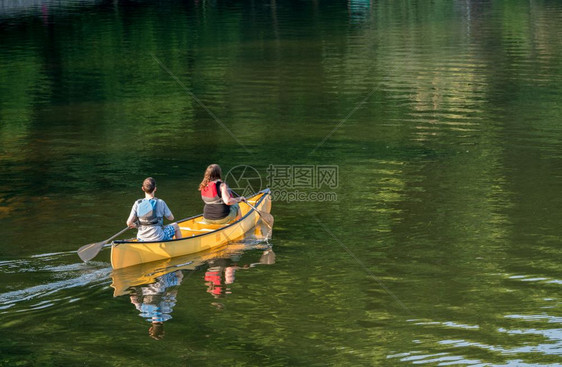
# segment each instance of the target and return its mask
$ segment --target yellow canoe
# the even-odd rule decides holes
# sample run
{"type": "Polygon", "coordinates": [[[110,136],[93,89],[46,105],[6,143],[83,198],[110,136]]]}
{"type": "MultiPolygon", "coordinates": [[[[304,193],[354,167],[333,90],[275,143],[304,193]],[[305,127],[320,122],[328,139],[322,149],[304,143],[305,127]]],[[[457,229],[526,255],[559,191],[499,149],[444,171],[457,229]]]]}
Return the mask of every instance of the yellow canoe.
{"type": "MultiPolygon", "coordinates": [[[[216,225],[204,223],[202,214],[178,222],[183,238],[166,241],[144,242],[122,240],[113,242],[111,248],[111,262],[113,269],[119,269],[145,263],[163,260],[196,253],[218,247],[241,238],[256,226],[260,218],[258,213],[245,203],[241,201],[240,206],[242,218],[235,222],[225,225],[216,225]]],[[[269,213],[271,209],[271,197],[269,189],[265,189],[247,199],[249,203],[261,212],[269,213]]]]}

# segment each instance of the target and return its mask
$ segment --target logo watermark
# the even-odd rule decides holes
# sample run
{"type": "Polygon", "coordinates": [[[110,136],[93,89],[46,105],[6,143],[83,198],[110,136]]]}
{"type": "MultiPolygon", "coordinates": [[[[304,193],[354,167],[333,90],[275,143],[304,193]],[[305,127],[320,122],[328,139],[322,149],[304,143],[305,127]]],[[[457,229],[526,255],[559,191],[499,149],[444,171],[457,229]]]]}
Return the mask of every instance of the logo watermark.
{"type": "Polygon", "coordinates": [[[256,169],[251,166],[245,165],[240,165],[232,168],[228,171],[224,179],[235,193],[241,196],[248,196],[254,193],[259,192],[262,188],[262,181],[260,173],[256,169]]]}
{"type": "MultiPolygon", "coordinates": [[[[266,170],[266,175],[265,186],[271,188],[272,200],[285,202],[308,201],[322,202],[331,201],[337,201],[337,193],[332,190],[339,188],[339,166],[335,165],[294,165],[270,164],[266,170]]],[[[244,196],[248,196],[263,189],[264,182],[258,170],[251,166],[245,165],[241,165],[232,168],[225,176],[225,180],[237,194],[244,196]]]]}
{"type": "Polygon", "coordinates": [[[282,190],[272,190],[272,200],[290,203],[291,202],[296,202],[311,201],[322,202],[337,201],[337,193],[333,192],[324,192],[320,191],[306,192],[300,191],[296,189],[290,190],[280,189],[282,190]]]}

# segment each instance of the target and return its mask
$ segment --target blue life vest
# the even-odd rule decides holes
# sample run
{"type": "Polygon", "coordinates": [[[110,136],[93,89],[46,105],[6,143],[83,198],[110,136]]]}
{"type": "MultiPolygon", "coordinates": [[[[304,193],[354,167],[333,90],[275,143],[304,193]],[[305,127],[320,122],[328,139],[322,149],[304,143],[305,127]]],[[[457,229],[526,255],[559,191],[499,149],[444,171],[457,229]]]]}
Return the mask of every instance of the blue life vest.
{"type": "Polygon", "coordinates": [[[145,226],[156,225],[163,226],[163,217],[158,217],[156,211],[157,203],[158,199],[144,199],[139,199],[137,202],[138,204],[136,212],[136,215],[140,224],[145,226]]]}

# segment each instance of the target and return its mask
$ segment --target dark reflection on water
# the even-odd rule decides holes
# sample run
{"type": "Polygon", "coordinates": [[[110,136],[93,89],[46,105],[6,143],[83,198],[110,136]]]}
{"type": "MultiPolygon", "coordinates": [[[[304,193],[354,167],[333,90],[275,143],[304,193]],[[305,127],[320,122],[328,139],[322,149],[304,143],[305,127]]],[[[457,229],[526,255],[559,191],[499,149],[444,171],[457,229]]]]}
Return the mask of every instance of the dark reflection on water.
{"type": "MultiPolygon", "coordinates": [[[[562,163],[562,133],[560,101],[562,94],[562,7],[556,1],[435,1],[431,2],[355,1],[300,2],[296,1],[0,1],[0,327],[3,337],[0,364],[57,365],[332,365],[559,365],[561,336],[559,314],[562,163]],[[126,297],[112,298],[107,251],[90,264],[80,264],[72,250],[107,237],[121,228],[144,176],[157,177],[160,195],[180,219],[202,211],[197,188],[205,166],[218,161],[225,171],[240,164],[255,167],[266,185],[269,165],[334,165],[339,167],[335,201],[303,200],[274,202],[276,265],[249,267],[222,260],[198,270],[178,269],[184,276],[176,293],[172,320],[166,322],[166,355],[163,359],[161,343],[146,337],[145,323],[126,297]],[[223,123],[250,152],[236,142],[217,120],[223,123]],[[227,283],[235,269],[235,283],[227,283]]],[[[313,189],[289,186],[284,190],[327,191],[326,187],[313,189]]]]}

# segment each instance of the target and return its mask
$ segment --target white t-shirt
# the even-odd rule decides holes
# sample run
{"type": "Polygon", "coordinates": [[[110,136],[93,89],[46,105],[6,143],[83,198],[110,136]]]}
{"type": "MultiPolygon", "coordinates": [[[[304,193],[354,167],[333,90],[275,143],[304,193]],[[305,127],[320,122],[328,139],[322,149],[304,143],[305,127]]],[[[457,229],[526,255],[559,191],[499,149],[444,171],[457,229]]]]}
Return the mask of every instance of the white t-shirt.
{"type": "MultiPolygon", "coordinates": [[[[158,241],[163,239],[164,237],[163,227],[159,225],[139,225],[138,228],[137,238],[141,241],[158,241]]],[[[170,217],[172,214],[166,203],[162,200],[157,198],[153,198],[156,200],[155,213],[156,217],[170,217]]],[[[138,199],[133,206],[129,217],[129,221],[135,222],[138,218],[136,214],[138,206],[138,199]]]]}

